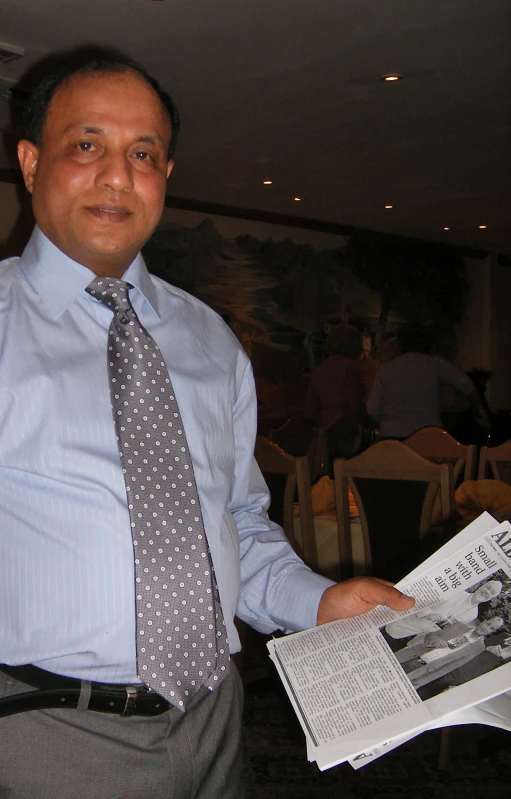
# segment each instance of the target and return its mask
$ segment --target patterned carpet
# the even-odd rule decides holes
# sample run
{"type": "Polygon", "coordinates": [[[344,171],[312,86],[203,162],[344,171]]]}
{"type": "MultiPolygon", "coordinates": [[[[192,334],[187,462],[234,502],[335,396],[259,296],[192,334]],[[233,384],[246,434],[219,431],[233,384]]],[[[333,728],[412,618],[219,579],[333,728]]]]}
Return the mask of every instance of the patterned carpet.
{"type": "MultiPolygon", "coordinates": [[[[373,796],[392,798],[406,794],[407,799],[453,799],[458,796],[467,799],[508,799],[511,792],[511,735],[475,725],[454,728],[451,738],[447,768],[439,771],[438,764],[440,732],[427,732],[355,773],[347,763],[321,773],[315,765],[307,762],[304,736],[284,691],[270,663],[266,671],[270,676],[258,681],[250,682],[251,667],[246,666],[245,745],[245,764],[247,799],[282,799],[286,797],[314,799],[337,797],[344,799],[368,799],[373,796]]],[[[263,675],[265,668],[259,651],[257,665],[263,675]]]]}

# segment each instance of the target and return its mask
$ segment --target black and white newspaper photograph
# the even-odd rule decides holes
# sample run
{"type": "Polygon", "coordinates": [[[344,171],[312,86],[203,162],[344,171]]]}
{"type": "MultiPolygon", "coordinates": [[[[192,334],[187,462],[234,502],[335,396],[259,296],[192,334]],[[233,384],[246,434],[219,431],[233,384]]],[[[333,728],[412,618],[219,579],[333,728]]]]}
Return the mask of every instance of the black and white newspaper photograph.
{"type": "Polygon", "coordinates": [[[464,683],[498,667],[511,657],[511,626],[507,617],[511,606],[511,581],[504,570],[499,570],[470,588],[460,592],[451,598],[438,603],[430,608],[411,615],[382,627],[380,631],[422,699],[428,699],[446,690],[464,683]]]}

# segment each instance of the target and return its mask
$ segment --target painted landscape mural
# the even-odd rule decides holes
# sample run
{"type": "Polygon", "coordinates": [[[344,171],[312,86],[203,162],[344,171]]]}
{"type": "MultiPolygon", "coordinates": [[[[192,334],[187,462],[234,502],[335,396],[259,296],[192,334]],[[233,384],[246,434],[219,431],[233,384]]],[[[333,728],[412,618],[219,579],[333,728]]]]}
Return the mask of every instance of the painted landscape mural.
{"type": "Polygon", "coordinates": [[[230,238],[221,235],[211,219],[191,228],[170,224],[159,227],[144,249],[144,256],[151,271],[171,283],[192,293],[219,312],[239,339],[252,361],[257,384],[261,416],[285,417],[299,414],[310,373],[322,358],[322,346],[330,325],[347,321],[371,336],[371,357],[381,341],[394,335],[398,325],[411,318],[433,325],[444,350],[452,346],[454,327],[461,317],[465,287],[462,260],[454,260],[435,246],[418,249],[376,234],[342,240],[339,248],[319,251],[309,244],[298,244],[291,240],[258,239],[249,233],[230,238]],[[450,270],[446,270],[446,256],[451,258],[450,270]],[[421,303],[417,302],[418,288],[422,292],[421,303]]]}

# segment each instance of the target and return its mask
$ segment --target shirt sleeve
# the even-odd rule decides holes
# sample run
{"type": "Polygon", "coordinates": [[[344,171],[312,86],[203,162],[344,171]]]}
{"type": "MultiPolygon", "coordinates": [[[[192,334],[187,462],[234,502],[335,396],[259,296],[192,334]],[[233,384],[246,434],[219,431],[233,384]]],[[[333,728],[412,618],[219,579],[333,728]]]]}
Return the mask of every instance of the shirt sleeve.
{"type": "Polygon", "coordinates": [[[466,396],[476,391],[475,386],[468,376],[455,366],[442,358],[437,357],[437,371],[438,377],[441,382],[450,386],[464,396],[466,396]]]}
{"type": "Polygon", "coordinates": [[[270,502],[268,490],[253,455],[256,429],[256,408],[255,391],[251,368],[247,366],[234,410],[235,448],[235,470],[229,509],[237,525],[240,540],[241,580],[237,616],[261,632],[269,633],[278,628],[288,631],[295,631],[315,626],[319,602],[324,591],[335,583],[312,572],[294,552],[287,540],[281,527],[271,521],[266,513],[270,502]]]}

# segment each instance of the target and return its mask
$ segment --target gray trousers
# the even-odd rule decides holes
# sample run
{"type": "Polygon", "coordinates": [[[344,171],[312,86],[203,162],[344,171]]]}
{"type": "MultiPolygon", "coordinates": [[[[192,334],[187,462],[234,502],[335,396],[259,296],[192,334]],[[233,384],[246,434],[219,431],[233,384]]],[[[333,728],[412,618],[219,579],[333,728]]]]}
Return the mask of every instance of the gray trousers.
{"type": "MultiPolygon", "coordinates": [[[[133,716],[129,718],[88,711],[66,710],[30,711],[0,719],[0,799],[243,799],[241,733],[243,694],[239,673],[231,662],[230,673],[214,692],[201,688],[187,713],[172,709],[157,717],[133,716]]],[[[0,672],[0,697],[32,689],[0,672]]]]}

